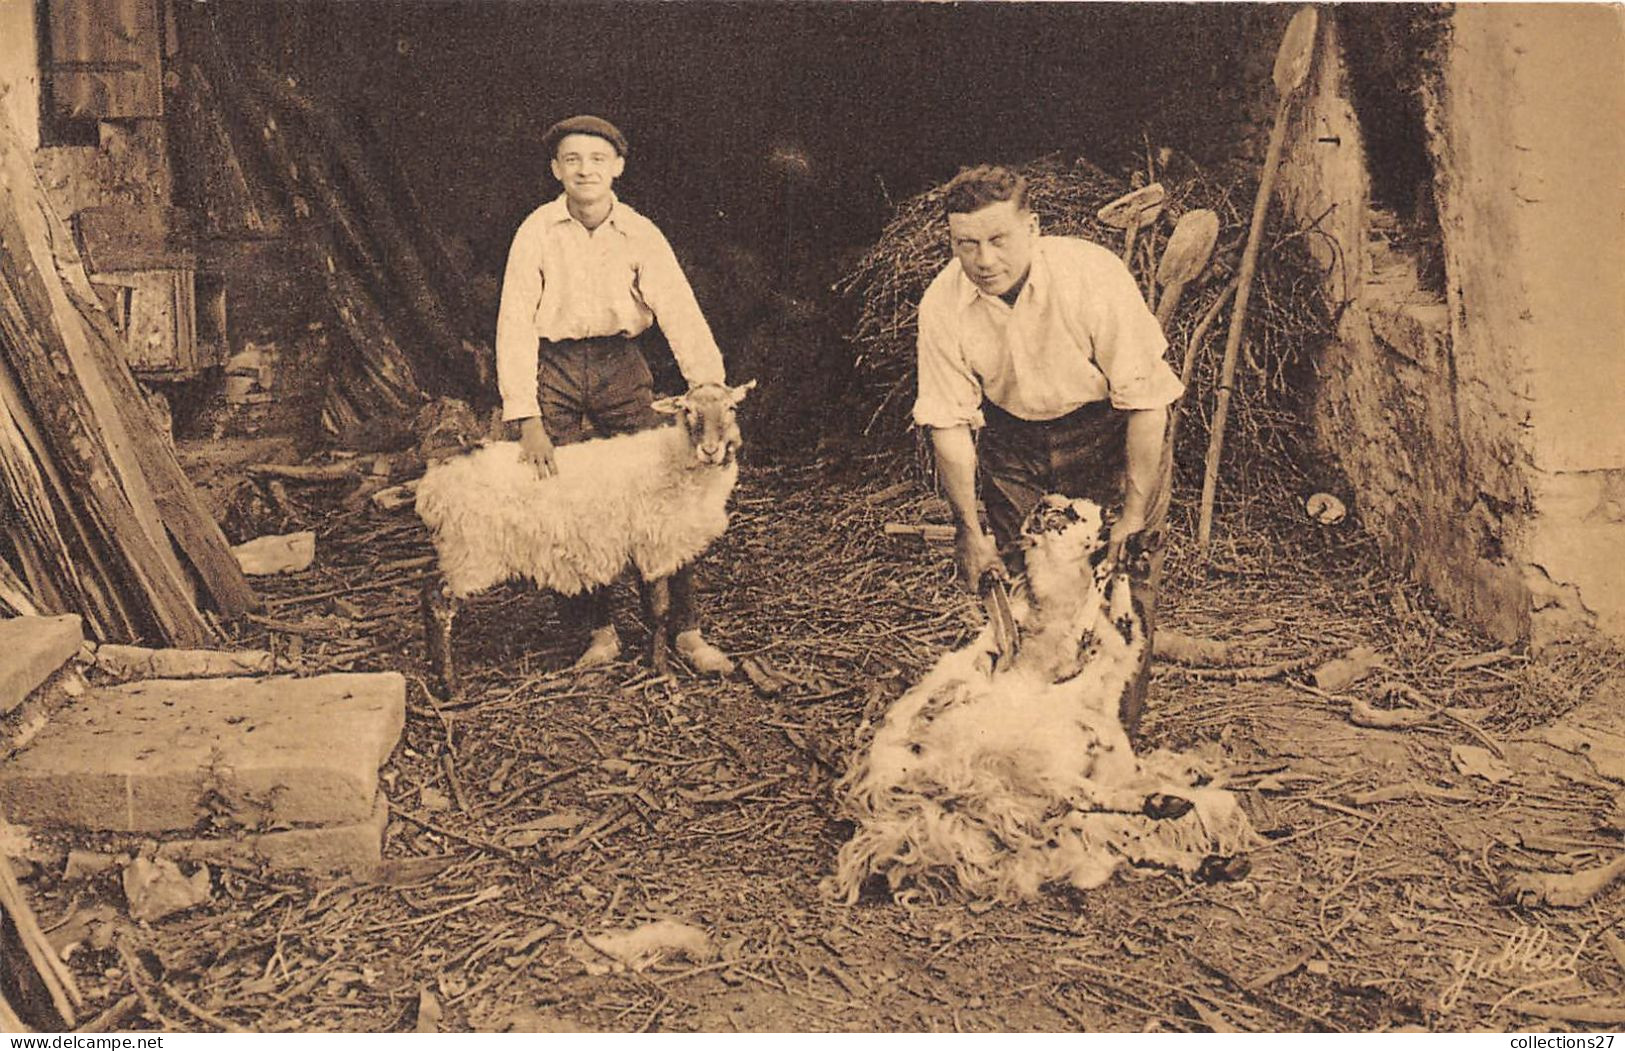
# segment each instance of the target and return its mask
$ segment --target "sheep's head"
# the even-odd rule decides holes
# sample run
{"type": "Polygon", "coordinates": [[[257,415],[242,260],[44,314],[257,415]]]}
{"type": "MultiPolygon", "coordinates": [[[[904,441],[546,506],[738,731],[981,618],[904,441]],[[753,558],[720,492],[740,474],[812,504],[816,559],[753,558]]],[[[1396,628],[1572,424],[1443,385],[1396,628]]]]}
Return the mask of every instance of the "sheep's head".
{"type": "Polygon", "coordinates": [[[683,395],[658,399],[652,406],[656,412],[678,416],[678,425],[683,428],[698,464],[705,466],[720,466],[733,463],[742,440],[736,417],[735,407],[756,384],[754,380],[736,387],[710,383],[697,385],[683,395]]]}
{"type": "Polygon", "coordinates": [[[1027,574],[1069,571],[1074,574],[1096,565],[1105,557],[1112,521],[1104,509],[1090,500],[1046,493],[1030,513],[1022,526],[1022,544],[1026,551],[1027,574]]]}

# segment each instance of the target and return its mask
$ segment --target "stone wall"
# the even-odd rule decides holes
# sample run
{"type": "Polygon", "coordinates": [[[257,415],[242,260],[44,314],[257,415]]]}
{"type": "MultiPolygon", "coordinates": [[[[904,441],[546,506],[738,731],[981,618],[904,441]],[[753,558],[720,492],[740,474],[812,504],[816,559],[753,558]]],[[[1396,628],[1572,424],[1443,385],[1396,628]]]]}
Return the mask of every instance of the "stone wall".
{"type": "Polygon", "coordinates": [[[1338,337],[1320,361],[1315,420],[1317,438],[1345,467],[1362,518],[1396,563],[1412,571],[1450,607],[1500,638],[1545,640],[1595,628],[1625,638],[1625,448],[1619,405],[1625,374],[1619,339],[1625,327],[1625,192],[1617,173],[1625,169],[1621,12],[1610,7],[1485,5],[1456,7],[1431,53],[1409,56],[1423,103],[1419,128],[1432,162],[1431,211],[1396,217],[1373,204],[1373,176],[1389,158],[1370,155],[1352,87],[1360,73],[1336,12],[1325,12],[1313,79],[1293,116],[1281,198],[1293,223],[1316,224],[1324,235],[1309,239],[1328,268],[1329,294],[1343,305],[1338,337]],[[1442,244],[1442,292],[1426,278],[1426,260],[1442,244]]]}

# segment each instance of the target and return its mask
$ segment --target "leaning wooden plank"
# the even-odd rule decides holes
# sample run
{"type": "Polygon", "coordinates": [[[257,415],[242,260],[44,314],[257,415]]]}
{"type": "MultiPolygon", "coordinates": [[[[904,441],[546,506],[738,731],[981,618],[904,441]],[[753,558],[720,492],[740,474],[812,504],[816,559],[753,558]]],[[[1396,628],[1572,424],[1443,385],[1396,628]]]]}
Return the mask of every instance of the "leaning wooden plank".
{"type": "MultiPolygon", "coordinates": [[[[70,499],[84,519],[84,530],[91,544],[107,551],[110,588],[121,592],[132,611],[132,634],[155,633],[161,640],[179,644],[200,644],[211,636],[189,593],[173,575],[163,572],[159,556],[125,494],[111,464],[88,405],[60,346],[50,347],[43,332],[28,323],[23,304],[15,295],[13,257],[0,251],[0,332],[10,347],[10,360],[31,403],[41,406],[38,422],[53,451],[53,460],[71,492],[70,499]]],[[[7,239],[11,214],[0,194],[0,239],[7,239]]]]}
{"type": "MultiPolygon", "coordinates": [[[[99,303],[64,224],[47,208],[36,208],[20,219],[36,266],[71,365],[91,405],[127,495],[157,554],[161,570],[171,575],[183,590],[190,590],[191,580],[170,544],[171,536],[196,572],[214,608],[232,620],[258,605],[258,599],[229,554],[227,542],[176,461],[172,447],[145,408],[144,398],[122,354],[122,342],[99,303]]],[[[27,162],[26,154],[8,123],[0,153],[3,178],[13,196],[45,202],[45,195],[27,162]]]]}
{"type": "Polygon", "coordinates": [[[124,437],[115,412],[107,411],[112,426],[105,426],[75,363],[86,356],[72,354],[57,323],[57,301],[68,301],[59,281],[50,295],[57,264],[48,246],[36,245],[45,204],[33,168],[7,117],[0,113],[0,245],[0,335],[9,344],[11,364],[74,496],[87,515],[87,529],[116,555],[120,576],[136,585],[129,597],[139,600],[157,636],[168,643],[199,644],[209,640],[212,633],[196,607],[148,493],[144,514],[133,504],[126,480],[145,494],[144,477],[125,447],[122,472],[108,444],[124,437]]]}
{"type": "Polygon", "coordinates": [[[281,236],[283,226],[274,213],[264,211],[254,198],[213,87],[198,65],[184,53],[172,67],[178,74],[179,86],[172,96],[176,103],[166,124],[170,131],[175,155],[187,157],[195,163],[177,166],[174,174],[178,184],[190,180],[188,199],[201,202],[209,233],[216,236],[281,236]]]}
{"type": "Polygon", "coordinates": [[[56,519],[47,487],[31,452],[10,413],[0,403],[0,512],[4,512],[0,522],[18,555],[31,592],[55,608],[62,605],[61,588],[64,584],[76,595],[82,591],[77,570],[56,519]]]}
{"type": "Polygon", "coordinates": [[[116,393],[127,432],[164,525],[202,584],[211,606],[229,620],[260,607],[259,598],[237,566],[225,537],[176,459],[173,447],[148,414],[132,373],[125,365],[108,318],[71,283],[68,289],[86,327],[91,354],[116,393]]]}
{"type": "MultiPolygon", "coordinates": [[[[154,633],[166,641],[201,640],[206,630],[187,592],[171,577],[151,572],[159,561],[111,466],[90,409],[60,346],[50,344],[46,330],[32,324],[28,306],[15,295],[16,259],[0,251],[0,341],[8,345],[8,359],[27,403],[39,407],[34,417],[47,447],[37,460],[50,465],[53,479],[60,473],[56,507],[74,519],[78,547],[95,574],[80,573],[80,580],[100,579],[103,594],[120,596],[104,608],[121,607],[125,612],[110,629],[132,638],[154,633]]],[[[5,238],[11,216],[4,194],[0,194],[0,238],[5,238]]]]}
{"type": "Polygon", "coordinates": [[[35,599],[28,586],[6,560],[0,557],[0,604],[13,616],[41,616],[42,609],[35,599]]]}
{"type": "Polygon", "coordinates": [[[56,1010],[70,1028],[76,1024],[75,1009],[83,1006],[83,997],[71,972],[59,957],[41,930],[39,923],[17,881],[7,856],[0,853],[0,903],[16,928],[28,956],[48,990],[56,1010]]]}
{"type": "Polygon", "coordinates": [[[7,116],[0,120],[0,193],[8,199],[6,254],[22,266],[12,283],[32,319],[62,351],[90,409],[90,422],[100,431],[111,465],[159,562],[155,571],[168,574],[185,587],[187,579],[168,543],[160,513],[145,480],[118,402],[101,369],[93,362],[89,336],[65,284],[76,274],[83,282],[83,294],[92,301],[96,300],[66,229],[56,222],[27,150],[7,116]]]}
{"type": "Polygon", "coordinates": [[[72,574],[82,591],[77,601],[70,604],[60,594],[53,580],[48,588],[34,590],[34,598],[52,612],[79,611],[84,617],[92,638],[135,637],[137,617],[116,586],[100,544],[90,534],[72,494],[50,452],[50,446],[34,420],[33,413],[8,363],[0,360],[0,413],[8,415],[47,489],[48,498],[56,516],[67,525],[67,549],[78,572],[72,574]]]}

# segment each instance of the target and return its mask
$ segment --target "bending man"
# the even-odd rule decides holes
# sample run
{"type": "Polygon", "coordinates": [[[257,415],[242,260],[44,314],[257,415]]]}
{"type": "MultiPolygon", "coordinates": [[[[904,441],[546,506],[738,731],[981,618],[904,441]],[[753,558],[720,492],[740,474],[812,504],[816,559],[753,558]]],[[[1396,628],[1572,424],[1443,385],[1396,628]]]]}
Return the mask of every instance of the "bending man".
{"type": "Polygon", "coordinates": [[[1128,269],[1113,252],[1083,239],[1041,236],[1023,176],[1002,166],[982,166],[962,171],[946,188],[945,211],[954,257],[926,290],[919,309],[918,390],[913,420],[931,434],[942,483],[957,521],[957,557],[963,577],[974,589],[987,571],[1004,572],[1001,549],[1018,562],[1013,545],[1024,517],[1043,494],[1052,491],[1122,509],[1113,525],[1110,556],[1119,559],[1130,548],[1145,555],[1128,561],[1134,598],[1148,634],[1145,658],[1120,707],[1125,728],[1135,734],[1144,708],[1167,496],[1159,482],[1168,406],[1182,393],[1182,385],[1163,359],[1167,341],[1128,269]],[[992,536],[982,529],[977,512],[978,478],[992,536]]]}

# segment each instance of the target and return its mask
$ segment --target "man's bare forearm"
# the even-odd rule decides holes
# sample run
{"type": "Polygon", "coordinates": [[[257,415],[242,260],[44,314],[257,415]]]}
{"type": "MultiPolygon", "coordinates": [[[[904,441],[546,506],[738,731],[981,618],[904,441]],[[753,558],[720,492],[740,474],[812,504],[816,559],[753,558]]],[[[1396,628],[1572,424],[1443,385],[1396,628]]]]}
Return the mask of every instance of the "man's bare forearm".
{"type": "Polygon", "coordinates": [[[958,527],[962,532],[981,533],[978,517],[975,486],[976,460],[975,445],[968,425],[949,428],[930,428],[936,458],[938,474],[947,499],[954,513],[958,527]]]}
{"type": "Polygon", "coordinates": [[[1130,410],[1127,424],[1124,517],[1136,523],[1143,522],[1159,480],[1162,449],[1166,430],[1167,408],[1162,407],[1154,409],[1130,410]]]}

